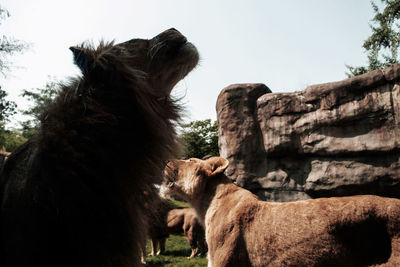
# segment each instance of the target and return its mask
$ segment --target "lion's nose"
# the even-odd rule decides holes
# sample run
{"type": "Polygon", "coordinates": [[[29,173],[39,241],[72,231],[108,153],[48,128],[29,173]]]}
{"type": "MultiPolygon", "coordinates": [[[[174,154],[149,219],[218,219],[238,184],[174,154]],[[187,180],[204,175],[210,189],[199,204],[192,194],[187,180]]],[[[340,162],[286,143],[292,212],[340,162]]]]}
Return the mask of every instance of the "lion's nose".
{"type": "Polygon", "coordinates": [[[174,31],[180,33],[179,31],[174,28],[171,28],[166,31],[174,31]]]}
{"type": "Polygon", "coordinates": [[[176,42],[180,42],[182,43],[186,42],[186,38],[177,30],[175,28],[171,28],[167,30],[166,30],[155,37],[152,39],[153,43],[155,43],[162,42],[168,40],[176,42]]]}

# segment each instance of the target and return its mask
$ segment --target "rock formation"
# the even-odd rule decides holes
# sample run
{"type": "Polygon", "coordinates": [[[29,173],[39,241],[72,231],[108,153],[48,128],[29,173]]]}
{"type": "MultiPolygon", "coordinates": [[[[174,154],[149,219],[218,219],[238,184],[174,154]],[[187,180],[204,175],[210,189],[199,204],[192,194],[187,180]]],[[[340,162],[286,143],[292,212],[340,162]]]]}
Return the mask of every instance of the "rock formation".
{"type": "Polygon", "coordinates": [[[231,164],[227,171],[228,176],[239,185],[251,190],[264,199],[279,201],[288,201],[318,197],[339,196],[357,194],[375,194],[387,196],[400,197],[400,65],[396,64],[386,69],[374,71],[342,81],[311,86],[302,91],[290,93],[272,93],[264,84],[235,84],[223,89],[218,98],[217,105],[217,113],[219,128],[219,142],[220,154],[228,159],[231,164]]]}

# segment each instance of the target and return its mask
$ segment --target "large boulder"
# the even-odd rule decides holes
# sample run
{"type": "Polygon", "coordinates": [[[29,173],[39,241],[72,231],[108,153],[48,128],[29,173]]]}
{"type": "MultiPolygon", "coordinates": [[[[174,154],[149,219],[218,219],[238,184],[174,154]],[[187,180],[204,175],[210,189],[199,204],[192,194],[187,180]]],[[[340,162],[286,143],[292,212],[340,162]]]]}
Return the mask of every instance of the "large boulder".
{"type": "Polygon", "coordinates": [[[219,128],[219,145],[221,155],[227,158],[231,164],[226,174],[238,184],[251,190],[264,199],[279,201],[287,201],[305,199],[312,197],[339,196],[357,194],[375,194],[400,198],[400,65],[396,64],[384,70],[378,70],[338,82],[310,86],[302,91],[291,93],[273,93],[263,84],[236,84],[223,89],[217,100],[217,113],[219,128]]]}
{"type": "Polygon", "coordinates": [[[262,138],[257,119],[256,105],[255,104],[258,98],[263,95],[271,92],[264,84],[235,84],[224,89],[220,94],[217,101],[217,108],[219,131],[219,142],[220,154],[229,160],[230,164],[226,172],[230,177],[234,177],[235,181],[244,188],[246,181],[250,181],[257,176],[256,173],[260,166],[264,165],[265,157],[265,152],[263,146],[262,138]]]}

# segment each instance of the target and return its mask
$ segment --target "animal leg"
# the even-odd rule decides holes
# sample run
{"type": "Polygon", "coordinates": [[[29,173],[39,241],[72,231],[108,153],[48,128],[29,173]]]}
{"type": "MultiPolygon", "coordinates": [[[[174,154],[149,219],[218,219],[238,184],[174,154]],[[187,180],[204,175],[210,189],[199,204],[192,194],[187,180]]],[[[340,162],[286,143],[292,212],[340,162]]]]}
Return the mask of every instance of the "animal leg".
{"type": "Polygon", "coordinates": [[[142,264],[146,264],[146,242],[144,242],[141,247],[142,251],[141,252],[141,262],[142,264]]]}
{"type": "Polygon", "coordinates": [[[207,252],[207,246],[204,236],[201,236],[200,238],[199,236],[198,245],[200,252],[201,255],[205,255],[207,252]]]}
{"type": "Polygon", "coordinates": [[[155,256],[156,255],[157,245],[158,240],[154,238],[152,238],[151,241],[151,252],[150,254],[151,256],[155,256]]]}
{"type": "Polygon", "coordinates": [[[160,239],[159,240],[159,252],[158,250],[157,255],[164,254],[165,252],[165,248],[166,238],[162,238],[160,239]]]}
{"type": "Polygon", "coordinates": [[[187,258],[190,259],[196,256],[199,251],[197,244],[197,240],[194,238],[193,234],[190,234],[193,232],[189,232],[188,237],[187,235],[187,239],[191,248],[192,251],[190,256],[187,258]]]}
{"type": "Polygon", "coordinates": [[[199,250],[198,248],[192,248],[191,251],[192,249],[191,255],[187,258],[190,259],[191,259],[196,256],[199,250]]]}
{"type": "Polygon", "coordinates": [[[192,233],[192,228],[191,226],[189,230],[184,230],[184,235],[190,246],[192,251],[190,256],[186,258],[190,259],[194,257],[195,256],[194,253],[195,248],[197,247],[194,241],[192,233]]]}
{"type": "Polygon", "coordinates": [[[207,267],[213,267],[213,265],[210,259],[210,256],[211,255],[207,254],[207,258],[208,262],[207,267]]]}

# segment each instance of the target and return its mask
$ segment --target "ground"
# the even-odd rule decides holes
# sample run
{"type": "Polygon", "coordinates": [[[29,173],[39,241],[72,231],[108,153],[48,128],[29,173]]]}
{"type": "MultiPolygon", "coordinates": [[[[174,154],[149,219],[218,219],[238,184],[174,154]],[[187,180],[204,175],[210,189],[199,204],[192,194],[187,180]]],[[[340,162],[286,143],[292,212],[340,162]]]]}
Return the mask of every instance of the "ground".
{"type": "MultiPolygon", "coordinates": [[[[168,267],[203,267],[207,266],[207,259],[205,255],[197,256],[192,259],[187,259],[191,252],[190,246],[183,236],[172,235],[167,239],[166,246],[166,251],[165,255],[153,256],[155,257],[149,256],[147,258],[147,264],[144,266],[155,267],[159,267],[163,266],[168,267]]],[[[149,240],[146,247],[147,255],[151,253],[149,240]]]]}

